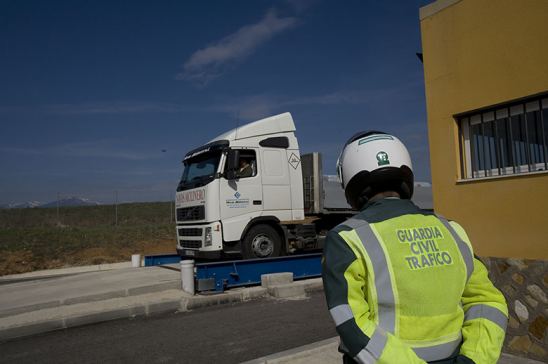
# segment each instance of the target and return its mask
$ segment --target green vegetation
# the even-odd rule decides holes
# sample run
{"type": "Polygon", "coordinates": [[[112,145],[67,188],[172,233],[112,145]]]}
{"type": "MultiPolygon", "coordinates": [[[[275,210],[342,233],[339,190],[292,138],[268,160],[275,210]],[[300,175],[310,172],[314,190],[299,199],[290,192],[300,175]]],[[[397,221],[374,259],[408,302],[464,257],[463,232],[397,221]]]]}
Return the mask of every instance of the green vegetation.
{"type": "Polygon", "coordinates": [[[109,263],[130,260],[131,254],[138,253],[142,254],[175,253],[175,226],[173,213],[170,202],[159,203],[135,203],[118,205],[117,224],[114,205],[78,207],[64,207],[59,209],[59,216],[55,208],[0,209],[0,275],[18,273],[36,270],[81,265],[109,263]]]}

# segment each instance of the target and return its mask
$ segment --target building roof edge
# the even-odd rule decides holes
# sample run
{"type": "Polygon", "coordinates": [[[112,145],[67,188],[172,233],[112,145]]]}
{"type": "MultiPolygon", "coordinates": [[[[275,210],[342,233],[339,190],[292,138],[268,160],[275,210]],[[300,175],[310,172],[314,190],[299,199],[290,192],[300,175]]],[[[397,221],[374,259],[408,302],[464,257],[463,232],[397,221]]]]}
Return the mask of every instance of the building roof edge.
{"type": "Polygon", "coordinates": [[[419,15],[420,21],[424,20],[424,19],[433,15],[463,0],[438,0],[434,2],[432,2],[432,3],[422,7],[419,10],[419,15]]]}

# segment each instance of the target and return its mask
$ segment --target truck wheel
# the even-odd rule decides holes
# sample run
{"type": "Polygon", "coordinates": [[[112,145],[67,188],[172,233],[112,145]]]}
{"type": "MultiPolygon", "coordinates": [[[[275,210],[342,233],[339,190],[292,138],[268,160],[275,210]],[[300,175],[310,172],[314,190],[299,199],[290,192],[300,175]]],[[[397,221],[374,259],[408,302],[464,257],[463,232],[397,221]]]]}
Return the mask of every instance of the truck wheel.
{"type": "Polygon", "coordinates": [[[252,227],[247,233],[243,241],[243,255],[244,259],[264,258],[271,257],[276,257],[280,255],[281,245],[281,238],[275,229],[269,225],[261,224],[252,227]]]}

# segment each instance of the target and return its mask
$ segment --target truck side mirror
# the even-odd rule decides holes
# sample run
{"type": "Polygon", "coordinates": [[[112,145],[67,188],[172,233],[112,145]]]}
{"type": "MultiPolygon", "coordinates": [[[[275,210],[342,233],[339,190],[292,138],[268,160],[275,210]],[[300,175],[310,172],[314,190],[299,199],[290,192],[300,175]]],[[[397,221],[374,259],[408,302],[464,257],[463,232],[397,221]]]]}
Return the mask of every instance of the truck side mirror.
{"type": "Polygon", "coordinates": [[[229,180],[233,180],[237,178],[236,173],[239,167],[239,164],[240,154],[239,150],[229,150],[227,155],[226,170],[226,178],[229,180]]]}

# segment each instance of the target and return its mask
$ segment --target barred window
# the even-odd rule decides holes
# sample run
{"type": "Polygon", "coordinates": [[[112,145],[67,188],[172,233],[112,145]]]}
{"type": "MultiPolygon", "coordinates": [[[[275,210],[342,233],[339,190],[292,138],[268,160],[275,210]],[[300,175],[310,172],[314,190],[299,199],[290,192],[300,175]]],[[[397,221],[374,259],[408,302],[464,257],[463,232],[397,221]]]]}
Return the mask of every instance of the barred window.
{"type": "Polygon", "coordinates": [[[523,101],[510,103],[479,111],[461,115],[456,117],[459,124],[462,174],[462,179],[470,179],[486,177],[512,175],[529,172],[544,171],[548,170],[548,99],[545,94],[542,96],[529,98],[523,101]]]}

